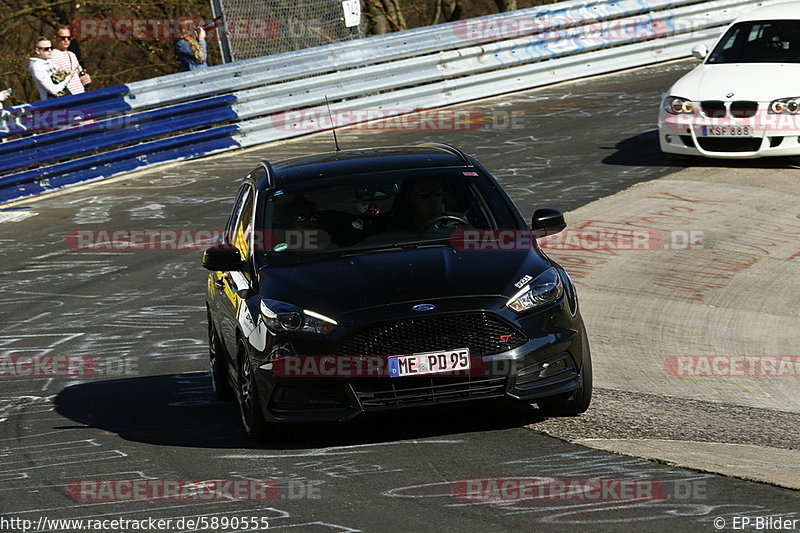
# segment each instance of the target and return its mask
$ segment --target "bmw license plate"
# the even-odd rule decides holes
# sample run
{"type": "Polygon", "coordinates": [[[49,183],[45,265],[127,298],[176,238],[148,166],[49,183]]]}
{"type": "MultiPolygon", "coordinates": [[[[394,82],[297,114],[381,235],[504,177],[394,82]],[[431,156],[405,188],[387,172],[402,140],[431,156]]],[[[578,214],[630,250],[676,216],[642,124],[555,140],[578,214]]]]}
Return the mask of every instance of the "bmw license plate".
{"type": "Polygon", "coordinates": [[[701,136],[708,137],[752,137],[754,134],[753,128],[749,126],[701,126],[701,136]]]}
{"type": "Polygon", "coordinates": [[[467,370],[470,369],[469,348],[461,348],[449,350],[421,353],[399,356],[388,357],[389,377],[417,376],[467,370]]]}

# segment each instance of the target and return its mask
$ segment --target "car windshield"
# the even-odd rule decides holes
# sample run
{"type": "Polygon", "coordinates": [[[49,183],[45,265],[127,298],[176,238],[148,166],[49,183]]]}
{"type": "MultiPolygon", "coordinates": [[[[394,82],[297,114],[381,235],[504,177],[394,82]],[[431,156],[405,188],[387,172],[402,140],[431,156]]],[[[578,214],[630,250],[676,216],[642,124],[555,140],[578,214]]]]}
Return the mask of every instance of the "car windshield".
{"type": "Polygon", "coordinates": [[[521,229],[512,208],[496,190],[491,181],[476,170],[452,169],[423,169],[373,174],[362,174],[349,177],[296,183],[277,190],[269,196],[259,214],[256,235],[264,238],[263,246],[253,245],[270,264],[285,264],[327,257],[411,248],[448,245],[455,232],[468,229],[521,229]]]}
{"type": "Polygon", "coordinates": [[[729,29],[710,54],[707,63],[711,64],[734,63],[800,63],[800,21],[792,20],[768,20],[766,21],[749,21],[736,24],[729,29]]]}

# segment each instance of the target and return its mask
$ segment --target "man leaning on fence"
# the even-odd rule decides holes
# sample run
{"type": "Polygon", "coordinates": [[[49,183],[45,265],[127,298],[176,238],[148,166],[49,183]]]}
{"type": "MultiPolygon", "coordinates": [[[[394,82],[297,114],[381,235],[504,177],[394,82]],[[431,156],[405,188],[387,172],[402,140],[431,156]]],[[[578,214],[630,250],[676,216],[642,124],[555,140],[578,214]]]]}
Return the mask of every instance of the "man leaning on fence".
{"type": "Polygon", "coordinates": [[[59,70],[51,60],[52,48],[51,42],[46,37],[41,37],[37,39],[35,47],[35,57],[29,58],[29,70],[33,78],[41,100],[65,95],[69,94],[67,87],[72,78],[77,77],[78,73],[77,69],[67,71],[59,70]]]}
{"type": "Polygon", "coordinates": [[[55,39],[51,56],[51,60],[58,70],[67,71],[78,70],[78,75],[71,78],[67,88],[71,94],[79,94],[85,92],[85,87],[91,83],[91,77],[85,71],[79,62],[75,54],[68,50],[72,39],[72,34],[69,26],[62,26],[56,29],[55,39]]]}

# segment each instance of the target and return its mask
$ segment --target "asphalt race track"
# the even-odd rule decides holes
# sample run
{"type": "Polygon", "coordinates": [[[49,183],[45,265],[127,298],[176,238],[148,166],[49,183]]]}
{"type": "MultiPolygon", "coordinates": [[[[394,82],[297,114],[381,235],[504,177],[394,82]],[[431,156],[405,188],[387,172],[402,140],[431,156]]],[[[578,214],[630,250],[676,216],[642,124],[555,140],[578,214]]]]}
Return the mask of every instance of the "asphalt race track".
{"type": "MultiPolygon", "coordinates": [[[[658,390],[617,383],[609,371],[598,385],[596,404],[576,420],[544,420],[535,407],[413,412],[344,424],[292,427],[265,444],[253,445],[241,431],[236,405],[214,400],[208,375],[204,295],[206,275],[198,251],[75,250],[70,237],[77,230],[220,229],[227,218],[239,179],[260,161],[333,149],[329,134],[317,134],[282,143],[163,167],[0,207],[0,242],[5,266],[0,277],[0,356],[96,357],[99,366],[93,376],[0,376],[0,531],[22,531],[22,520],[32,520],[29,530],[74,531],[79,527],[50,523],[46,519],[173,519],[171,530],[245,531],[248,527],[223,527],[222,518],[267,519],[270,528],[294,532],[353,531],[543,531],[654,532],[736,530],[800,531],[800,496],[796,490],[673,466],[585,447],[594,438],[629,440],[640,425],[665,442],[692,428],[705,428],[735,442],[744,433],[736,409],[768,425],[749,427],[753,444],[796,451],[800,440],[785,432],[761,443],[776,428],[800,429],[797,415],[771,405],[736,402],[733,396],[697,398],[688,387],[671,396],[669,382],[660,380],[658,390]],[[213,498],[189,497],[161,500],[95,490],[94,497],[76,496],[75,486],[107,487],[119,480],[182,481],[232,480],[236,482],[270,479],[279,487],[270,497],[233,501],[224,491],[213,498]],[[551,477],[567,484],[602,478],[610,481],[603,498],[550,493],[548,497],[511,497],[497,490],[497,482],[551,477]],[[218,519],[214,528],[186,524],[185,518],[218,519]],[[478,486],[482,498],[467,497],[464,488],[478,486]],[[636,496],[619,488],[633,482],[636,496]]],[[[679,62],[457,106],[474,118],[457,129],[397,130],[379,126],[343,130],[338,135],[343,148],[435,141],[455,143],[493,170],[526,216],[538,207],[552,207],[590,218],[598,200],[683,169],[659,153],[654,129],[660,93],[694,64],[679,62]]],[[[586,277],[584,311],[600,360],[614,364],[608,350],[624,333],[618,322],[613,334],[600,330],[602,309],[592,317],[592,302],[615,291],[606,277],[596,289],[586,277]]],[[[701,162],[710,173],[746,168],[764,174],[786,171],[787,161],[712,163],[701,162]]],[[[680,330],[666,330],[667,342],[681,346],[680,330]]],[[[798,468],[796,463],[771,465],[784,471],[798,468]]],[[[606,448],[658,458],[638,451],[606,448]]]]}

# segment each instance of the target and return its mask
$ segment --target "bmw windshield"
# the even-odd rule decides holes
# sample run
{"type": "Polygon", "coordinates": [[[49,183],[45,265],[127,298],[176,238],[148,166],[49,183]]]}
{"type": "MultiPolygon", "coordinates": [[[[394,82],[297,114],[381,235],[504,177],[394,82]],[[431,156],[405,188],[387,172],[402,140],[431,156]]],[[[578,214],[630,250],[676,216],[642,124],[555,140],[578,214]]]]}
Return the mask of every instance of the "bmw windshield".
{"type": "Polygon", "coordinates": [[[708,64],[742,63],[800,63],[800,21],[794,20],[768,20],[766,21],[750,21],[738,23],[730,28],[712,51],[707,61],[708,64]]]}
{"type": "Polygon", "coordinates": [[[270,264],[286,264],[325,257],[410,248],[447,245],[454,231],[469,229],[521,229],[511,207],[487,178],[477,172],[460,169],[430,169],[355,175],[351,177],[305,181],[275,190],[267,199],[256,222],[256,235],[264,236],[264,246],[254,246],[270,264]]]}

